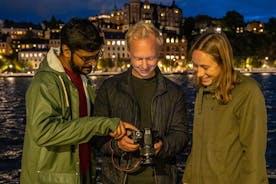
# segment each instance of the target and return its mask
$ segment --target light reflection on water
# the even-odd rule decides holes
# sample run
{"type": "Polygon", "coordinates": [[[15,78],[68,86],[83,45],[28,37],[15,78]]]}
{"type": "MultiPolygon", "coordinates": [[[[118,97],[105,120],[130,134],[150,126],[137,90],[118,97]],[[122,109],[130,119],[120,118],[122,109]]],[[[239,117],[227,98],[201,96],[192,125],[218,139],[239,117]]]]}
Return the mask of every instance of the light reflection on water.
{"type": "MultiPolygon", "coordinates": [[[[31,77],[12,77],[2,78],[0,76],[0,153],[0,183],[19,183],[20,163],[25,125],[25,92],[32,79],[31,77]]],[[[276,174],[276,105],[275,107],[276,99],[276,75],[270,74],[271,75],[251,74],[250,76],[256,79],[261,85],[266,101],[268,116],[268,135],[267,162],[267,167],[270,172],[276,174]]],[[[192,122],[192,118],[195,94],[195,90],[192,81],[194,77],[190,74],[185,75],[168,75],[169,78],[175,81],[183,87],[187,97],[188,118],[190,123],[192,122]]],[[[96,76],[91,77],[97,89],[106,77],[96,76]]],[[[184,166],[183,158],[178,164],[179,172],[181,173],[184,166]]],[[[188,153],[184,153],[181,158],[186,157],[188,153]]]]}

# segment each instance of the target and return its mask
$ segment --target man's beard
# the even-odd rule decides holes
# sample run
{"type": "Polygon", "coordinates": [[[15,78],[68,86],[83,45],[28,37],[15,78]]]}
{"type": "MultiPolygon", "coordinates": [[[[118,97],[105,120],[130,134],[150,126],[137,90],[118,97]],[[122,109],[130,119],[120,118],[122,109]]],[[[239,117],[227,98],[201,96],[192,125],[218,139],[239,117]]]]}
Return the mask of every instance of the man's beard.
{"type": "Polygon", "coordinates": [[[92,67],[90,66],[85,67],[79,66],[77,66],[73,60],[73,56],[71,56],[70,64],[71,68],[74,73],[83,74],[87,74],[91,72],[92,69],[92,67]],[[87,69],[85,68],[89,68],[88,71],[91,71],[89,72],[83,72],[82,69],[87,69]]]}

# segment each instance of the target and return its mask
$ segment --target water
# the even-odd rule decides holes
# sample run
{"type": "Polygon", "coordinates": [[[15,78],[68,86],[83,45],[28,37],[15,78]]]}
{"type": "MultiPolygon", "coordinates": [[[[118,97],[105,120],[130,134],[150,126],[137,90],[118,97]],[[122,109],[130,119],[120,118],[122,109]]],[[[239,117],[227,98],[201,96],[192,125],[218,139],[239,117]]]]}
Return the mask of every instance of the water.
{"type": "MultiPolygon", "coordinates": [[[[22,151],[25,123],[25,92],[32,79],[31,77],[11,77],[3,78],[0,77],[0,153],[0,184],[5,183],[10,183],[12,184],[19,183],[20,169],[20,163],[22,151]]],[[[276,74],[255,74],[250,76],[255,78],[261,85],[266,101],[268,116],[268,144],[266,156],[268,172],[271,178],[270,183],[275,183],[276,177],[276,105],[276,74]]],[[[181,85],[185,91],[187,98],[188,118],[191,126],[195,93],[192,81],[192,75],[168,75],[168,77],[181,85]]],[[[184,161],[188,153],[186,152],[178,158],[181,158],[178,163],[179,173],[183,173],[184,161]]],[[[98,88],[105,77],[94,77],[90,77],[98,88]]],[[[189,150],[188,146],[187,150],[189,150]]]]}

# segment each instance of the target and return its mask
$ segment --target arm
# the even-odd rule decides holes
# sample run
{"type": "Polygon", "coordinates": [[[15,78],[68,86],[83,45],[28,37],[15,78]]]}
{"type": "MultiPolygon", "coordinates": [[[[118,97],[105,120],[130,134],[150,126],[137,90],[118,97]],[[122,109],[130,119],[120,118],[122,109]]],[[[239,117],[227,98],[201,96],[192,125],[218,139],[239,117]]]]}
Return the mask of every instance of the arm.
{"type": "Polygon", "coordinates": [[[266,172],[265,153],[266,149],[267,131],[267,117],[266,112],[265,101],[262,93],[260,89],[256,86],[252,86],[248,92],[247,98],[246,98],[243,106],[240,112],[240,141],[243,147],[244,155],[241,161],[241,168],[244,168],[241,172],[241,182],[246,184],[263,183],[267,180],[266,172]]]}
{"type": "MultiPolygon", "coordinates": [[[[108,87],[110,87],[111,86],[105,82],[107,81],[104,81],[97,93],[94,106],[94,115],[96,116],[100,116],[111,117],[111,110],[110,100],[112,100],[108,95],[108,87]]],[[[112,137],[108,136],[98,136],[94,138],[93,139],[93,144],[98,148],[105,154],[111,154],[111,146],[114,151],[114,155],[121,156],[125,151],[119,147],[118,143],[121,142],[129,141],[129,138],[128,140],[126,135],[120,139],[112,139],[112,137]]]]}
{"type": "Polygon", "coordinates": [[[39,146],[57,146],[77,144],[87,142],[95,135],[106,135],[117,128],[119,122],[119,118],[90,117],[85,117],[72,119],[71,115],[72,115],[70,107],[65,107],[63,92],[61,89],[61,85],[55,77],[47,75],[40,75],[35,78],[27,92],[26,96],[26,100],[27,122],[28,122],[27,129],[29,134],[32,134],[33,139],[39,146]]]}
{"type": "Polygon", "coordinates": [[[168,128],[169,128],[168,134],[166,136],[162,137],[162,147],[157,155],[162,158],[170,157],[174,156],[180,152],[183,151],[184,147],[188,142],[188,125],[186,108],[185,103],[185,96],[183,91],[179,90],[178,95],[174,96],[175,100],[175,102],[172,116],[170,124],[168,128]]]}

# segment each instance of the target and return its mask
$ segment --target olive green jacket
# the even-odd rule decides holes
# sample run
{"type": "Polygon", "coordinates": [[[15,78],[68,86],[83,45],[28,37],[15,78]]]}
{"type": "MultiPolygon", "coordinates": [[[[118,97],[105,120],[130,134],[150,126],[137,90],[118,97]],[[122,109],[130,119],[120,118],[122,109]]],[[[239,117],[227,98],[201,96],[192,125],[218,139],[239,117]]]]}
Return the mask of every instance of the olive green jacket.
{"type": "MultiPolygon", "coordinates": [[[[22,160],[21,164],[22,168],[20,180],[20,184],[76,184],[80,183],[79,170],[79,156],[78,145],[89,141],[95,135],[108,135],[110,130],[115,130],[120,120],[116,118],[92,117],[83,117],[79,118],[79,110],[78,91],[68,77],[65,72],[53,49],[51,49],[42,63],[38,71],[35,75],[26,93],[26,117],[27,121],[25,134],[22,160]]],[[[87,98],[89,112],[91,112],[95,94],[94,90],[89,80],[86,76],[82,76],[82,78],[87,98]]],[[[95,176],[94,172],[90,175],[95,176]]],[[[95,167],[91,170],[95,171],[95,167]]]]}
{"type": "Polygon", "coordinates": [[[214,96],[214,92],[206,87],[206,89],[200,88],[197,94],[194,112],[193,137],[192,149],[188,159],[183,178],[183,182],[190,184],[268,184],[266,169],[265,155],[267,140],[267,117],[264,97],[257,83],[251,78],[240,75],[241,83],[232,90],[232,100],[226,105],[219,104],[214,96]]]}

